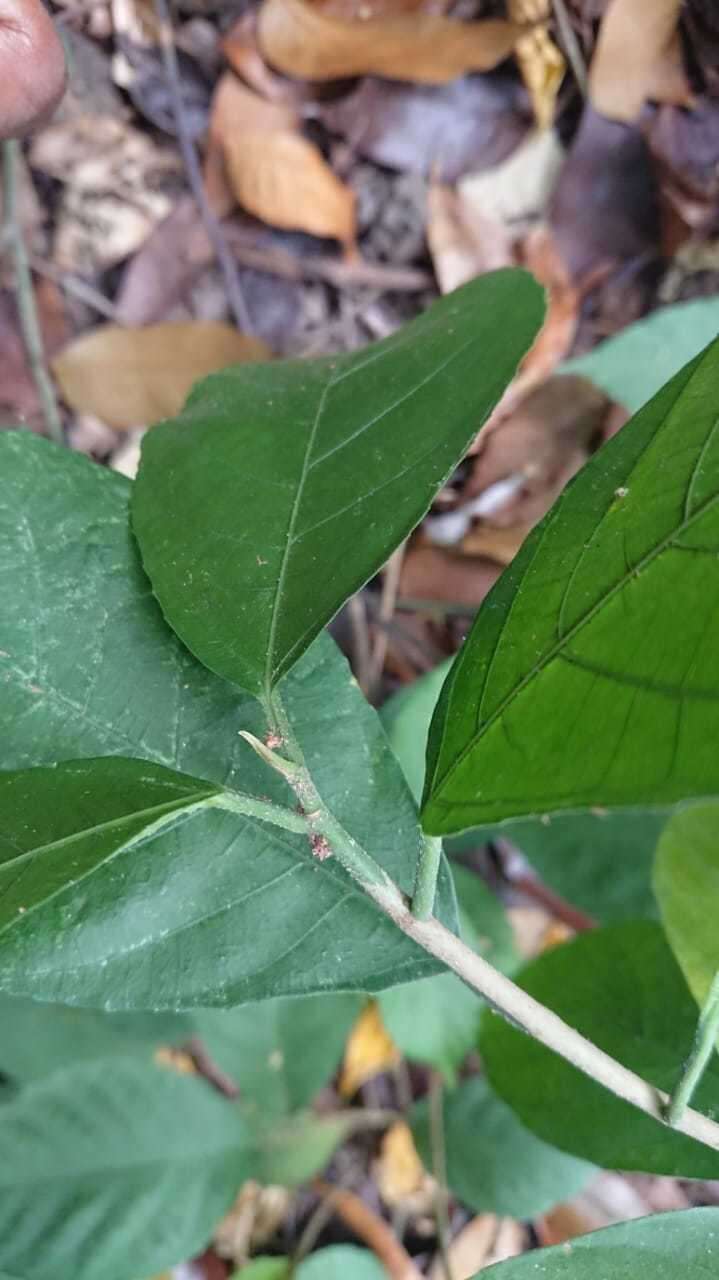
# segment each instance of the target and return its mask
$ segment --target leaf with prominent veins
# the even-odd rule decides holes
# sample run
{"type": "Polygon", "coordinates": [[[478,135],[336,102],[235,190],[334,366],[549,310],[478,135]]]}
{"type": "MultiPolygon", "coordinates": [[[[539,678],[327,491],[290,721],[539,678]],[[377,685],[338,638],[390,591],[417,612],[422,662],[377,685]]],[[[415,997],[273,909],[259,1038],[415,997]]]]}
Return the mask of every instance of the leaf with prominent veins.
{"type": "Polygon", "coordinates": [[[420,519],[508,383],[542,321],[542,291],[525,272],[503,271],[484,276],[438,302],[398,333],[365,351],[319,360],[236,366],[199,384],[182,415],[153,429],[146,438],[133,503],[133,521],[147,572],[169,623],[207,667],[267,701],[273,688],[350,595],[375,572],[420,519]]]}

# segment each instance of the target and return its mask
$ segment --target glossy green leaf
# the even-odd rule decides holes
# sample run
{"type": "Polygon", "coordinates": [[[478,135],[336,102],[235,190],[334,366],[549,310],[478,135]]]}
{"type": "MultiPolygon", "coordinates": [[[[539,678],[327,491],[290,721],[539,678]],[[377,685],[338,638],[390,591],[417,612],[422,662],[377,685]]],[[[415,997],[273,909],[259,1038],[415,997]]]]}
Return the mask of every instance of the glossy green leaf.
{"type": "Polygon", "coordinates": [[[719,790],[719,686],[715,658],[719,640],[719,440],[715,402],[719,362],[719,342],[686,368],[586,465],[537,528],[487,598],[444,687],[431,730],[423,818],[429,832],[444,834],[519,816],[582,808],[659,807],[719,790]]]}
{"type": "MultiPolygon", "coordinates": [[[[659,925],[649,921],[613,925],[582,935],[534,960],[514,981],[607,1053],[657,1087],[671,1091],[694,1037],[697,1009],[659,925]]],[[[699,1178],[719,1178],[719,1153],[662,1125],[604,1089],[551,1052],[487,1011],[484,1015],[480,1049],[492,1085],[534,1133],[563,1150],[606,1167],[699,1178]]],[[[705,1113],[719,1108],[719,1060],[710,1063],[692,1104],[705,1113]]]]}
{"type": "Polygon", "coordinates": [[[532,1251],[498,1264],[474,1280],[707,1280],[719,1272],[719,1209],[703,1207],[678,1212],[666,1213],[618,1224],[574,1239],[552,1248],[532,1251]]]}
{"type": "Polygon", "coordinates": [[[580,374],[590,379],[610,396],[624,404],[631,412],[636,412],[678,371],[719,334],[719,299],[711,297],[662,307],[593,348],[590,352],[566,362],[560,368],[561,373],[580,374]]]}
{"type": "MultiPolygon", "coordinates": [[[[127,524],[128,483],[120,477],[26,433],[0,436],[0,763],[6,770],[90,755],[132,756],[228,787],[292,804],[291,793],[238,736],[241,728],[261,736],[266,728],[259,705],[198,665],[170,633],[148,588],[127,524]]],[[[305,838],[209,808],[135,849],[131,858],[107,858],[78,886],[69,885],[33,913],[24,944],[18,923],[0,936],[0,990],[47,1000],[122,1009],[170,1008],[227,1004],[327,990],[372,990],[436,972],[439,967],[378,914],[332,859],[318,864],[305,838]],[[220,852],[207,863],[206,844],[220,852]]],[[[320,793],[350,832],[410,891],[420,841],[414,806],[376,715],[362,696],[331,639],[321,637],[285,684],[284,696],[320,793]]],[[[452,886],[445,871],[441,883],[439,912],[452,927],[456,920],[452,886]]]]}
{"type": "Polygon", "coordinates": [[[374,1254],[364,1249],[351,1245],[335,1245],[315,1252],[305,1259],[296,1272],[296,1280],[387,1280],[387,1272],[374,1254]]]}
{"type": "MultiPolygon", "coordinates": [[[[449,1189],[474,1212],[490,1212],[520,1218],[530,1218],[545,1212],[555,1204],[578,1193],[596,1171],[593,1165],[564,1153],[542,1141],[521,1124],[512,1111],[496,1094],[482,1077],[474,1076],[443,1096],[443,1109],[447,1178],[449,1189]]],[[[423,1100],[412,1108],[409,1119],[420,1156],[427,1168],[432,1168],[432,1145],[428,1102],[423,1100]]]]}
{"type": "Polygon", "coordinates": [[[713,802],[690,807],[674,815],[664,829],[657,848],[654,878],[654,884],[666,933],[689,986],[698,1002],[703,1005],[719,967],[719,812],[719,803],[713,802]]]}
{"type": "MultiPolygon", "coordinates": [[[[483,1005],[482,1000],[453,974],[447,973],[382,992],[379,999],[382,1020],[404,1056],[436,1067],[453,1084],[458,1067],[476,1043],[483,1005]]],[[[512,972],[517,963],[511,928],[503,905],[476,874],[460,866],[454,866],[453,873],[460,910],[461,931],[464,941],[502,972],[512,972]]]]}
{"type": "Polygon", "coordinates": [[[239,1108],[230,1104],[202,1080],[127,1059],[107,1059],[59,1072],[23,1089],[0,1107],[0,1265],[26,1280],[54,1280],[63,1275],[79,1280],[132,1280],[188,1258],[205,1246],[215,1224],[231,1203],[242,1180],[254,1175],[255,1162],[250,1135],[239,1108]]]}
{"type": "Polygon", "coordinates": [[[189,648],[209,669],[265,698],[347,598],[371,576],[420,519],[507,385],[542,322],[542,292],[530,275],[513,270],[485,275],[439,301],[400,332],[366,350],[318,360],[235,366],[204,381],[194,390],[182,415],[153,429],[145,439],[133,503],[133,520],[146,568],[167,619],[189,648]]]}

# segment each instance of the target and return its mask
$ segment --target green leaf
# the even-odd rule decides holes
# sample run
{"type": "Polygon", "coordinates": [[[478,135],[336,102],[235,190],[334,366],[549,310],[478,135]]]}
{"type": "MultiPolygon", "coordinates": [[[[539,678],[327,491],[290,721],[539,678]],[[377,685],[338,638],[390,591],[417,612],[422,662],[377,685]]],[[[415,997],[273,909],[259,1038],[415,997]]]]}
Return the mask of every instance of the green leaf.
{"type": "Polygon", "coordinates": [[[290,1260],[286,1258],[269,1257],[258,1257],[253,1259],[230,1277],[230,1280],[289,1280],[290,1272],[290,1260]]]}
{"type": "MultiPolygon", "coordinates": [[[[552,1248],[529,1252],[491,1267],[497,1280],[535,1280],[539,1275],[544,1280],[707,1280],[716,1273],[719,1260],[719,1209],[701,1207],[678,1212],[665,1213],[612,1226],[574,1239],[552,1248]]],[[[485,1280],[478,1275],[474,1280],[485,1280]]]]}
{"type": "Polygon", "coordinates": [[[719,329],[719,299],[712,297],[659,308],[649,316],[624,329],[616,336],[601,343],[586,354],[565,362],[560,369],[561,373],[580,374],[590,379],[610,396],[624,404],[631,412],[636,412],[675,374],[717,336],[719,329]]]}
{"type": "Polygon", "coordinates": [[[429,726],[445,679],[452,665],[453,659],[449,659],[396,693],[385,702],[379,712],[392,748],[399,761],[410,788],[418,803],[422,795],[426,763],[426,745],[429,726]]]}
{"type": "Polygon", "coordinates": [[[147,1275],[188,1258],[205,1246],[213,1227],[231,1203],[242,1180],[254,1175],[255,1165],[250,1135],[239,1108],[222,1099],[202,1080],[127,1059],[106,1059],[59,1072],[23,1089],[0,1107],[0,1265],[28,1280],[54,1280],[63,1275],[79,1280],[132,1280],[138,1273],[147,1275]]]}
{"type": "Polygon", "coordinates": [[[387,1280],[387,1272],[373,1253],[352,1245],[335,1245],[312,1254],[304,1260],[296,1271],[296,1280],[363,1280],[387,1280]]]}
{"type": "Polygon", "coordinates": [[[715,570],[719,544],[719,442],[715,403],[719,342],[685,369],[588,463],[537,528],[487,598],[444,687],[431,729],[424,806],[424,825],[438,835],[515,817],[581,808],[661,807],[719,790],[719,756],[713,746],[719,732],[719,686],[714,658],[719,642],[719,578],[715,570]]]}
{"type": "MultiPolygon", "coordinates": [[[[521,1218],[531,1218],[545,1212],[555,1204],[578,1193],[595,1172],[594,1165],[565,1154],[541,1141],[522,1125],[510,1109],[492,1090],[483,1077],[474,1076],[443,1096],[443,1112],[448,1186],[459,1199],[476,1213],[489,1212],[521,1218]]],[[[423,1100],[413,1107],[408,1116],[420,1156],[427,1168],[432,1168],[432,1145],[428,1102],[423,1100]]]]}
{"type": "MultiPolygon", "coordinates": [[[[684,1057],[692,1044],[697,1016],[696,1006],[658,924],[648,921],[613,925],[585,934],[540,956],[514,981],[607,1053],[657,1087],[670,1092],[679,1077],[684,1057]]],[[[490,1082],[526,1125],[543,1140],[604,1167],[699,1178],[719,1177],[719,1153],[667,1128],[610,1093],[551,1052],[487,1011],[484,1016],[480,1047],[490,1082]]],[[[706,1113],[719,1108],[719,1061],[711,1062],[695,1097],[695,1106],[706,1113]]]]}
{"type": "Polygon", "coordinates": [[[255,1116],[250,1109],[244,1108],[245,1114],[252,1123],[252,1132],[256,1146],[253,1162],[253,1178],[265,1185],[298,1186],[310,1179],[326,1165],[336,1148],[352,1131],[353,1120],[350,1112],[321,1116],[309,1112],[297,1115],[278,1123],[274,1116],[255,1116]]]}
{"type": "MultiPolygon", "coordinates": [[[[453,974],[447,973],[383,992],[379,998],[382,1019],[393,1040],[406,1057],[435,1066],[450,1083],[454,1083],[457,1069],[477,1040],[483,1004],[482,1000],[453,974]]],[[[453,873],[458,898],[463,939],[476,951],[497,968],[510,973],[517,963],[510,926],[503,906],[477,875],[460,866],[454,866],[453,873]]]]}
{"type": "Polygon", "coordinates": [[[668,938],[689,986],[697,1001],[703,1005],[719,967],[719,937],[717,931],[719,912],[719,803],[715,802],[690,807],[674,815],[664,829],[656,851],[654,886],[668,938]]]}
{"type": "MultiPolygon", "coordinates": [[[[0,764],[8,769],[79,757],[130,756],[288,805],[295,801],[282,779],[261,763],[238,735],[243,728],[261,737],[267,729],[259,705],[197,664],[167,628],[149,591],[127,524],[128,483],[122,478],[25,432],[0,436],[0,597],[0,764]]],[[[32,931],[18,923],[0,937],[0,990],[43,1000],[132,1010],[232,1004],[326,990],[373,990],[437,972],[438,966],[380,915],[331,858],[319,865],[304,837],[207,808],[133,849],[131,857],[108,857],[78,886],[69,885],[32,913],[32,931]],[[209,873],[204,844],[220,850],[209,873]]],[[[285,684],[284,697],[319,790],[345,826],[409,892],[420,841],[414,805],[379,723],[329,636],[320,638],[285,684]]],[[[456,922],[452,885],[444,869],[438,909],[451,928],[456,922]]]]}
{"type": "Polygon", "coordinates": [[[166,617],[193,653],[210,669],[265,699],[348,597],[368,579],[419,521],[511,378],[542,322],[542,292],[530,276],[514,270],[486,275],[441,300],[398,333],[367,350],[317,360],[234,366],[198,385],[181,415],[157,427],[145,438],[133,505],[133,519],[144,563],[166,617]]]}

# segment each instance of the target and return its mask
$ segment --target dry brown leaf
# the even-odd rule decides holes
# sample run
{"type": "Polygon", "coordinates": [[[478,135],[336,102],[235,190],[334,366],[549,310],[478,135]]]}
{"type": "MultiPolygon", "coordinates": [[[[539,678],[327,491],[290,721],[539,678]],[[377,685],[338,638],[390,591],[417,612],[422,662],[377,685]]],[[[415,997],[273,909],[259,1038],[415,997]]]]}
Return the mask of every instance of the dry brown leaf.
{"type": "Polygon", "coordinates": [[[532,525],[517,523],[507,527],[497,527],[482,521],[470,528],[461,541],[461,549],[467,555],[486,557],[505,568],[511,562],[531,529],[532,525]]]}
{"type": "Polygon", "coordinates": [[[449,550],[433,546],[414,544],[407,552],[403,566],[400,584],[400,599],[432,601],[462,605],[472,609],[479,607],[501,572],[501,566],[485,559],[459,555],[449,550]]]}
{"type": "Polygon", "coordinates": [[[269,62],[288,75],[320,81],[371,73],[397,79],[432,84],[442,84],[469,71],[490,70],[510,54],[523,30],[518,25],[502,19],[466,23],[427,13],[371,17],[364,21],[350,21],[330,16],[306,0],[264,0],[259,17],[259,39],[262,50],[269,62]]]}
{"type": "MultiPolygon", "coordinates": [[[[524,1247],[525,1233],[521,1224],[511,1219],[500,1219],[492,1213],[482,1213],[467,1223],[449,1244],[447,1261],[453,1280],[469,1280],[480,1270],[521,1253],[524,1247]]],[[[445,1280],[446,1271],[443,1259],[438,1256],[429,1272],[429,1280],[445,1280]]]]}
{"type": "Polygon", "coordinates": [[[312,91],[300,81],[288,79],[272,71],[267,65],[258,47],[257,28],[257,14],[254,9],[243,14],[227,33],[221,43],[222,50],[234,71],[245,81],[248,86],[269,101],[292,103],[298,104],[308,99],[312,91]]]}
{"type": "Polygon", "coordinates": [[[499,165],[462,178],[458,186],[465,202],[483,215],[500,221],[515,234],[523,232],[545,214],[565,159],[565,152],[554,130],[540,132],[535,130],[499,165]]]}
{"type": "Polygon", "coordinates": [[[263,221],[278,227],[336,239],[349,246],[355,238],[355,194],[336,177],[317,147],[300,134],[298,114],[289,103],[265,100],[246,87],[230,72],[221,78],[215,95],[210,126],[211,145],[205,176],[211,200],[217,212],[228,212],[222,192],[217,149],[221,148],[227,182],[236,202],[263,221]]]}
{"type": "Polygon", "coordinates": [[[682,0],[608,0],[600,28],[589,74],[589,92],[593,107],[604,116],[629,123],[637,119],[644,103],[650,97],[661,97],[665,84],[669,97],[665,100],[676,101],[678,76],[684,74],[685,92],[684,101],[691,100],[691,94],[681,62],[677,66],[677,56],[681,57],[681,48],[677,49],[677,28],[682,0]]]}
{"type": "Polygon", "coordinates": [[[417,1152],[412,1133],[406,1122],[398,1121],[388,1129],[382,1140],[379,1155],[373,1166],[373,1171],[382,1200],[391,1208],[402,1208],[414,1214],[431,1211],[436,1190],[436,1184],[424,1167],[417,1152]]]}
{"type": "Polygon", "coordinates": [[[442,293],[447,293],[478,275],[513,263],[512,238],[504,225],[497,220],[484,215],[463,197],[461,191],[439,183],[431,183],[427,195],[427,217],[426,234],[437,280],[442,293]]]}
{"type": "Polygon", "coordinates": [[[231,1259],[236,1267],[242,1267],[248,1260],[250,1253],[260,1252],[278,1231],[286,1218],[292,1203],[293,1193],[284,1187],[273,1185],[262,1186],[255,1181],[249,1180],[243,1184],[231,1208],[215,1229],[213,1240],[214,1249],[222,1258],[231,1259]]]}
{"type": "Polygon", "coordinates": [[[508,17],[518,23],[537,24],[517,42],[515,54],[521,73],[530,95],[536,121],[540,129],[550,128],[554,118],[557,95],[566,70],[564,57],[550,36],[547,24],[541,20],[550,18],[552,11],[551,0],[508,0],[508,17]]]}
{"type": "Polygon", "coordinates": [[[159,324],[145,329],[127,329],[113,325],[103,326],[85,333],[62,350],[51,363],[65,401],[75,410],[92,413],[110,425],[121,429],[154,422],[177,413],[181,408],[194,382],[211,372],[233,363],[267,360],[271,353],[263,342],[239,333],[228,325],[209,322],[159,324]]]}
{"type": "Polygon", "coordinates": [[[362,1085],[372,1078],[396,1065],[400,1059],[400,1053],[383,1024],[376,1001],[371,1001],[359,1016],[348,1038],[339,1083],[340,1094],[346,1098],[352,1097],[362,1085]]]}

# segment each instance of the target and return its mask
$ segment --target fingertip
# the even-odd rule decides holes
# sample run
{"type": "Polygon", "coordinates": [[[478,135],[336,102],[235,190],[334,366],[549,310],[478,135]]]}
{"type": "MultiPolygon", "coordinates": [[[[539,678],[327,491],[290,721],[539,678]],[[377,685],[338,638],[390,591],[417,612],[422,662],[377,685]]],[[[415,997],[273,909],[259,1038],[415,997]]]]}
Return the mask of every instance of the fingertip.
{"type": "Polygon", "coordinates": [[[64,49],[51,17],[39,0],[0,0],[0,138],[18,137],[44,122],[56,108],[64,92],[67,72],[64,49]]]}

